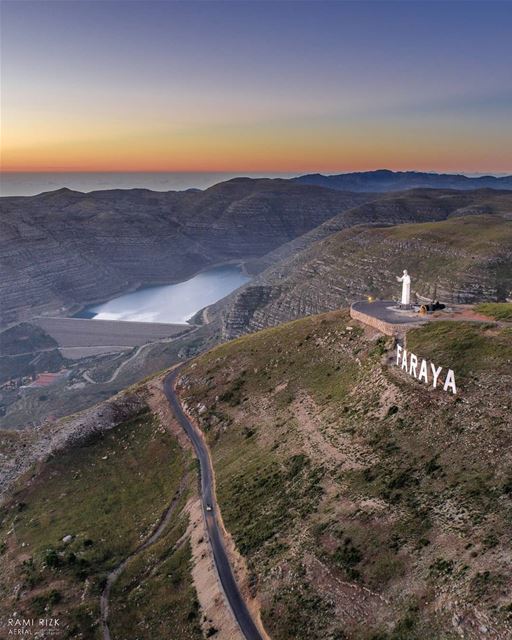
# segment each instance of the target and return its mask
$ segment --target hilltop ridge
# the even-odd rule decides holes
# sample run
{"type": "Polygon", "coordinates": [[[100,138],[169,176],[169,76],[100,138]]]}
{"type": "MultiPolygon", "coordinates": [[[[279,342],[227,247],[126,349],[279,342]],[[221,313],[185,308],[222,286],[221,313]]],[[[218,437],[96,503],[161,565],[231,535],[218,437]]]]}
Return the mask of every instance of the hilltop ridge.
{"type": "Polygon", "coordinates": [[[210,447],[217,478],[217,493],[224,521],[250,568],[249,584],[261,602],[263,623],[274,640],[322,640],[326,638],[402,640],[508,639],[512,633],[510,575],[512,551],[507,521],[512,515],[510,496],[510,402],[512,330],[488,324],[437,322],[408,332],[407,345],[415,354],[456,371],[458,396],[427,386],[396,367],[394,341],[356,323],[343,311],[307,318],[239,338],[196,358],[183,372],[178,389],[189,412],[203,430],[210,447]]]}
{"type": "Polygon", "coordinates": [[[265,267],[256,278],[232,294],[220,305],[214,306],[214,312],[222,319],[224,336],[228,338],[297,318],[338,308],[367,297],[390,299],[397,295],[396,275],[407,267],[413,278],[412,290],[420,302],[438,299],[447,304],[502,301],[512,297],[512,196],[497,193],[490,197],[484,192],[479,199],[464,193],[418,191],[388,196],[377,201],[364,204],[330,220],[307,234],[281,247],[259,262],[265,267]],[[386,218],[392,224],[378,223],[386,218]]]}
{"type": "Polygon", "coordinates": [[[490,175],[474,177],[460,174],[443,174],[432,172],[406,171],[393,171],[385,169],[363,172],[354,172],[332,175],[312,174],[296,177],[294,181],[304,184],[311,184],[342,190],[370,192],[382,192],[423,187],[439,189],[439,188],[460,189],[464,190],[481,188],[504,189],[512,189],[512,175],[498,177],[490,175]]]}

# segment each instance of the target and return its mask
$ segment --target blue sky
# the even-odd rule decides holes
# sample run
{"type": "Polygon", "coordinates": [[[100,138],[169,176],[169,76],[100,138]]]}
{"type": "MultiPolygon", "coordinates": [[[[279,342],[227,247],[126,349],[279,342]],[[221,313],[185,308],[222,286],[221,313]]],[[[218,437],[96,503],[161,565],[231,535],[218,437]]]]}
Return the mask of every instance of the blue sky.
{"type": "Polygon", "coordinates": [[[341,170],[379,167],[497,171],[511,170],[512,139],[512,2],[321,1],[310,2],[165,2],[139,1],[2,2],[3,154],[5,169],[181,170],[341,170]]]}

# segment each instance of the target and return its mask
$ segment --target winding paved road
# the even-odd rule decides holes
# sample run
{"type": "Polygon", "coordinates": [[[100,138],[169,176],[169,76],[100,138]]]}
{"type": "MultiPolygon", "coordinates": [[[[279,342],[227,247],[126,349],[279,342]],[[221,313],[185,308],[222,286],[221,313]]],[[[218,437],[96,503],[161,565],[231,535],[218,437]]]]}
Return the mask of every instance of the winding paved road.
{"type": "Polygon", "coordinates": [[[191,441],[199,460],[201,472],[201,498],[206,525],[216,567],[221,584],[231,609],[246,640],[264,640],[254,621],[240,592],[228,559],[222,536],[221,526],[218,521],[218,509],[215,496],[212,465],[207,446],[201,434],[192,424],[184,412],[174,389],[174,384],[180,369],[178,368],[165,377],[163,386],[166,397],[176,418],[191,441]],[[211,511],[207,510],[206,505],[211,505],[211,511]]]}

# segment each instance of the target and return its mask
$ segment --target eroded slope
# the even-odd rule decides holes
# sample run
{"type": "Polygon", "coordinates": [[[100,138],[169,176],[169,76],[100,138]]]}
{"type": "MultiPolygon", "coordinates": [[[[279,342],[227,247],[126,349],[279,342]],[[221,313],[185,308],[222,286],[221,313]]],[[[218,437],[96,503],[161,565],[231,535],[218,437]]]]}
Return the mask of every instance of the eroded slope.
{"type": "Polygon", "coordinates": [[[8,637],[8,619],[57,618],[60,626],[51,637],[95,639],[103,638],[100,613],[100,596],[105,587],[107,575],[128,558],[127,565],[111,592],[109,626],[113,637],[148,639],[163,636],[171,626],[174,638],[186,640],[202,637],[199,606],[191,574],[191,548],[188,530],[189,514],[185,506],[194,486],[195,473],[187,473],[188,457],[155,415],[142,405],[131,416],[110,429],[76,437],[77,441],[60,450],[20,479],[17,488],[0,509],[0,540],[3,568],[0,583],[0,631],[8,637]],[[154,530],[169,507],[173,509],[157,543],[140,553],[136,552],[154,530]]]}
{"type": "Polygon", "coordinates": [[[512,608],[510,523],[512,516],[511,437],[512,330],[489,325],[439,322],[409,333],[409,345],[417,354],[456,371],[459,389],[457,397],[425,386],[394,367],[390,340],[366,333],[342,311],[298,321],[248,336],[216,348],[195,360],[182,374],[180,393],[190,412],[204,430],[212,448],[219,501],[226,525],[252,571],[252,585],[262,601],[263,621],[274,640],[328,638],[373,639],[509,638],[512,632],[510,613],[512,608]]]}
{"type": "Polygon", "coordinates": [[[367,200],[369,196],[334,191],[320,187],[294,184],[283,180],[236,179],[213,186],[203,192],[154,192],[142,189],[101,191],[81,193],[63,189],[30,197],[1,198],[0,236],[1,298],[0,324],[6,324],[50,310],[54,312],[68,311],[91,302],[103,300],[142,284],[160,284],[181,281],[212,265],[257,257],[306,232],[343,210],[367,200]]]}
{"type": "MultiPolygon", "coordinates": [[[[512,296],[512,202],[509,197],[493,202],[497,212],[483,214],[474,201],[472,207],[460,207],[453,211],[458,217],[419,224],[401,224],[391,227],[356,226],[333,234],[267,270],[245,288],[231,296],[230,304],[223,313],[224,336],[232,337],[307,315],[331,310],[370,296],[386,299],[397,296],[396,276],[406,267],[413,277],[412,292],[422,300],[438,299],[446,303],[467,303],[504,300],[512,296]]],[[[382,207],[384,202],[365,205],[364,209],[382,207]]],[[[432,206],[438,206],[438,200],[433,199],[432,206]]]]}

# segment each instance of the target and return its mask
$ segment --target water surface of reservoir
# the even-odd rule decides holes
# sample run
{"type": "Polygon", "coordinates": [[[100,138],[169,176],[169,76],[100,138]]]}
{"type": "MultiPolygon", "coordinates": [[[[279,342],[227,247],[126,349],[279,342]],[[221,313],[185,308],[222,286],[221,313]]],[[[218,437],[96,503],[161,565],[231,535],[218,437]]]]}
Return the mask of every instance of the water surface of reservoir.
{"type": "Polygon", "coordinates": [[[250,278],[244,274],[238,265],[225,265],[207,270],[186,281],[173,285],[168,285],[148,287],[120,296],[101,304],[86,307],[77,317],[110,320],[118,320],[148,322],[177,323],[184,323],[201,309],[221,299],[240,286],[248,282],[250,278]]]}

